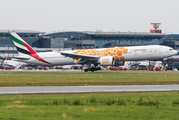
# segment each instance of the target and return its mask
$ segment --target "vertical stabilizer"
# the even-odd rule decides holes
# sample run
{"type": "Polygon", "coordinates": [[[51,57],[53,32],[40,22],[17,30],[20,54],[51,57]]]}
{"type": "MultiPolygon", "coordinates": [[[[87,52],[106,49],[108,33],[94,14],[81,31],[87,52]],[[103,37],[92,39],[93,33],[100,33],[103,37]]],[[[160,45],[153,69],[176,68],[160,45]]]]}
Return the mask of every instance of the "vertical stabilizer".
{"type": "Polygon", "coordinates": [[[14,32],[13,32],[11,33],[10,34],[12,39],[16,47],[18,52],[20,55],[21,56],[27,55],[31,56],[37,60],[43,62],[43,63],[52,64],[48,62],[41,58],[32,47],[29,46],[31,45],[29,45],[19,36],[14,32]]]}
{"type": "Polygon", "coordinates": [[[21,56],[25,55],[29,55],[32,56],[32,54],[36,54],[36,51],[32,48],[18,35],[14,32],[10,33],[12,39],[16,47],[18,52],[20,55],[21,56]]]}

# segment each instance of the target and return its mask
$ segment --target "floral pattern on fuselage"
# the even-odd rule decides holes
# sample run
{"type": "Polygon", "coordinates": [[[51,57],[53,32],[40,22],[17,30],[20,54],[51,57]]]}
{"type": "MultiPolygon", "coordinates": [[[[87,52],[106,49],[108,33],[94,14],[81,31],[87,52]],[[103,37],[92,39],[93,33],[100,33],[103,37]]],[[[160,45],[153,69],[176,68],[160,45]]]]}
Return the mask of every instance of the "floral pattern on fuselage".
{"type": "Polygon", "coordinates": [[[107,56],[113,56],[115,61],[121,60],[124,61],[125,59],[125,57],[121,55],[126,54],[127,54],[128,51],[129,50],[124,47],[115,47],[113,48],[108,48],[101,50],[94,49],[82,50],[78,50],[72,53],[76,54],[87,55],[102,56],[100,57],[107,56]]]}

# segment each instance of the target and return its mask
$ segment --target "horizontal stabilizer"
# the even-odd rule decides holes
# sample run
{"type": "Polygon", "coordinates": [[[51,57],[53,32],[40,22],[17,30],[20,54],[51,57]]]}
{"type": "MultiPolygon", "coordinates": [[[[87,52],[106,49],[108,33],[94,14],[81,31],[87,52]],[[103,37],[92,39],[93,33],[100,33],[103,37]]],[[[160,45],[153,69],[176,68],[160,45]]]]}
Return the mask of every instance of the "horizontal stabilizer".
{"type": "Polygon", "coordinates": [[[12,59],[16,59],[23,60],[29,60],[30,58],[30,57],[18,56],[17,57],[13,57],[12,59]]]}

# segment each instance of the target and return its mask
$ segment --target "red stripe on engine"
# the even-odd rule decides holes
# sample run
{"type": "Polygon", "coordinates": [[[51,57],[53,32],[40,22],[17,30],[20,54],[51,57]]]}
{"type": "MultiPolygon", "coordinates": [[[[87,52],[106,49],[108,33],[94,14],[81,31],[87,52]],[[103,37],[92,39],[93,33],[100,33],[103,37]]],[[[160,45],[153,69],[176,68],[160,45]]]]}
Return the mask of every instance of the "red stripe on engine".
{"type": "Polygon", "coordinates": [[[34,58],[42,62],[49,64],[52,64],[44,60],[37,55],[36,51],[35,51],[28,45],[22,41],[23,43],[30,52],[33,58],[34,58]]]}

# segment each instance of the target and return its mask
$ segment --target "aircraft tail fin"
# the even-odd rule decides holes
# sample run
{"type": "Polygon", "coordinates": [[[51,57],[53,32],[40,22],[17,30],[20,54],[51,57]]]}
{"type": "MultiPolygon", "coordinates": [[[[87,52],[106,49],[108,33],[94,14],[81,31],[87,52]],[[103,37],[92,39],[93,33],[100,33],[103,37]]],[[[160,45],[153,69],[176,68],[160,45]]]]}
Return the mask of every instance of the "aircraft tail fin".
{"type": "Polygon", "coordinates": [[[16,46],[18,52],[20,56],[28,55],[33,56],[35,54],[37,54],[35,50],[29,45],[18,35],[14,32],[10,33],[10,34],[15,46],[16,46]]]}
{"type": "Polygon", "coordinates": [[[15,59],[17,59],[26,60],[31,59],[24,55],[28,55],[38,60],[39,61],[44,62],[42,63],[52,64],[48,62],[41,58],[33,48],[29,45],[18,35],[14,32],[10,33],[12,39],[16,47],[18,52],[20,55],[20,57],[16,57],[15,59]]]}

